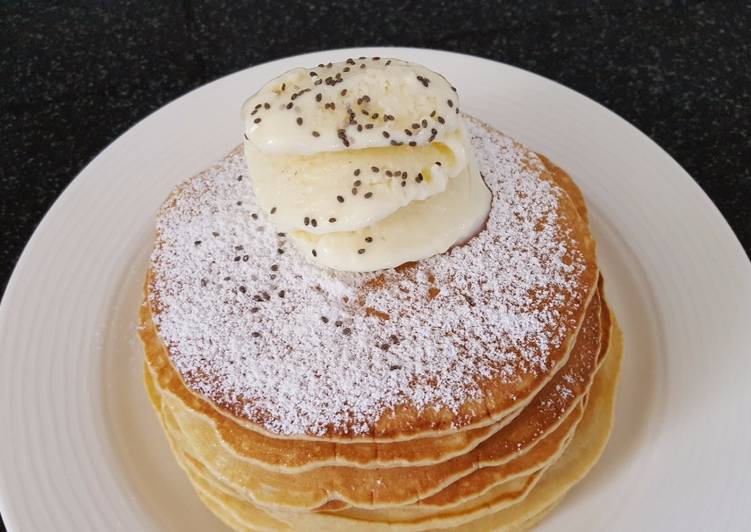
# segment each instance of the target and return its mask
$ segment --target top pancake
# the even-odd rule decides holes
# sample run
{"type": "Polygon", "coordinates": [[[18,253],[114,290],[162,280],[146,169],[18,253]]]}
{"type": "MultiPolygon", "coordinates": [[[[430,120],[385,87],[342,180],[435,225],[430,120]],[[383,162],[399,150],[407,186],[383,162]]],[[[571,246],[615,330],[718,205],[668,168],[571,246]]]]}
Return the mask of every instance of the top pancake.
{"type": "Polygon", "coordinates": [[[237,152],[177,188],[159,213],[157,239],[147,288],[150,311],[172,363],[188,387],[249,428],[272,436],[341,441],[397,441],[477,428],[495,422],[529,402],[566,361],[598,279],[594,247],[587,223],[552,171],[531,151],[471,118],[467,125],[481,172],[494,197],[486,228],[467,243],[440,255],[400,268],[365,274],[325,271],[309,265],[257,209],[241,156],[237,152]]]}

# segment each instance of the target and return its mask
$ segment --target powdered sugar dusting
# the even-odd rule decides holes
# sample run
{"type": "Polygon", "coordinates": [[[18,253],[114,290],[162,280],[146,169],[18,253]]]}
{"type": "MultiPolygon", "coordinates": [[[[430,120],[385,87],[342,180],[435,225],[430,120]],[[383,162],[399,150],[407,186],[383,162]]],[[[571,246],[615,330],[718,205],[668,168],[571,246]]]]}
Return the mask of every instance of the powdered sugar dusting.
{"type": "Polygon", "coordinates": [[[481,172],[494,196],[486,229],[464,245],[425,260],[410,268],[362,274],[321,270],[307,263],[283,235],[277,234],[256,204],[242,155],[235,153],[182,186],[160,212],[157,225],[159,235],[152,259],[151,301],[159,334],[170,349],[172,362],[191,388],[219,404],[277,434],[368,434],[381,416],[399,404],[411,404],[420,409],[446,407],[455,412],[469,399],[481,397],[488,380],[514,381],[549,368],[549,354],[569,334],[576,321],[575,295],[585,265],[577,245],[558,223],[559,188],[539,177],[541,164],[535,156],[499,133],[490,133],[470,119],[468,128],[481,172]]]}

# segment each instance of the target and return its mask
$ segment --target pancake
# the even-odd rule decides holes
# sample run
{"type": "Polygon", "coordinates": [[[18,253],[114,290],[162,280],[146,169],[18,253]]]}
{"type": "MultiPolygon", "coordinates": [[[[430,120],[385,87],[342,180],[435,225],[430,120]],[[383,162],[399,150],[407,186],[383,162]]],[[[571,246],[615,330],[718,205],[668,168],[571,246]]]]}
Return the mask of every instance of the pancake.
{"type": "Polygon", "coordinates": [[[466,120],[483,178],[495,194],[486,228],[464,245],[406,267],[363,275],[320,270],[306,264],[284,238],[271,232],[268,220],[254,211],[254,197],[239,154],[233,152],[228,159],[177,188],[160,212],[157,238],[148,285],[150,310],[173,365],[187,386],[243,426],[272,437],[346,442],[399,441],[443,435],[495,424],[529,402],[567,360],[595,287],[598,274],[593,243],[587,223],[578,215],[575,204],[538,156],[473,119],[466,120]]]}
{"type": "Polygon", "coordinates": [[[612,405],[622,349],[622,338],[606,301],[583,197],[568,173],[474,118],[465,117],[478,165],[494,199],[485,228],[468,241],[434,257],[375,273],[339,273],[310,266],[259,210],[239,150],[176,188],[160,211],[155,249],[145,283],[139,333],[146,351],[144,373],[147,391],[175,456],[204,504],[235,530],[421,530],[447,528],[474,530],[524,530],[542,520],[600,456],[612,423],[612,405]]]}

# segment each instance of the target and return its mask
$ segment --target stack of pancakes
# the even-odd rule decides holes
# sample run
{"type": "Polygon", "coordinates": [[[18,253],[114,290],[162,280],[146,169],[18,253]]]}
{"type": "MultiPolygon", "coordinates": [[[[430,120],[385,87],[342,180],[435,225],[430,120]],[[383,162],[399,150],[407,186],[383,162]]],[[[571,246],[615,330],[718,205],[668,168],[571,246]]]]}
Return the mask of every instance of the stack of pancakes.
{"type": "MultiPolygon", "coordinates": [[[[439,378],[414,379],[415,393],[365,419],[355,405],[334,417],[322,412],[323,424],[289,430],[291,413],[278,413],[288,424],[279,423],[267,400],[263,409],[253,409],[260,399],[238,393],[242,379],[262,378],[252,354],[229,360],[246,368],[229,374],[198,354],[185,363],[190,344],[243,352],[231,338],[212,336],[214,316],[201,316],[206,303],[185,295],[193,278],[204,287],[212,281],[208,276],[221,260],[238,261],[213,253],[209,262],[178,241],[180,223],[188,240],[199,250],[205,236],[194,234],[196,218],[217,216],[226,191],[216,193],[214,186],[244,187],[242,156],[236,151],[215,167],[179,186],[163,207],[155,252],[147,279],[140,334],[146,349],[146,386],[175,456],[204,503],[227,524],[237,530],[459,529],[474,530],[514,530],[528,528],[544,517],[596,462],[608,440],[613,418],[613,404],[621,357],[621,334],[605,299],[583,198],[571,179],[560,168],[479,122],[468,118],[483,177],[494,196],[494,207],[484,232],[503,231],[492,223],[495,210],[501,212],[508,181],[531,175],[554,193],[558,245],[567,246],[559,270],[571,274],[565,281],[551,278],[549,287],[537,286],[533,315],[547,316],[550,344],[532,341],[532,318],[497,324],[498,334],[524,333],[507,355],[495,366],[477,366],[477,374],[468,376],[477,386],[451,403],[425,405],[418,400],[421,387],[440,386],[439,378]],[[189,324],[191,314],[199,314],[198,326],[189,324]]],[[[361,292],[393,290],[404,306],[428,315],[439,296],[445,311],[463,293],[474,311],[497,316],[497,300],[470,298],[474,284],[492,283],[511,268],[500,263],[490,273],[472,267],[463,279],[441,277],[444,270],[427,260],[375,275],[353,274],[341,278],[361,292]],[[429,285],[424,299],[413,296],[429,285]]],[[[412,327],[413,320],[393,318],[365,304],[367,293],[344,307],[352,316],[339,316],[346,323],[368,323],[372,329],[346,334],[366,340],[372,335],[377,358],[379,327],[412,327]]],[[[249,265],[240,291],[216,290],[211,308],[222,303],[226,316],[246,316],[237,298],[252,292],[259,272],[249,265]]],[[[329,286],[293,252],[279,247],[279,254],[298,266],[307,286],[324,293],[329,286]]],[[[387,349],[396,350],[411,338],[424,343],[426,337],[406,329],[387,349]]],[[[280,365],[306,363],[294,360],[294,348],[276,356],[280,365]]],[[[532,242],[545,228],[526,219],[532,242]]],[[[306,390],[293,387],[285,392],[304,403],[306,390]]],[[[461,337],[464,344],[487,339],[487,331],[476,331],[477,337],[461,337]]],[[[253,217],[256,234],[266,235],[264,221],[253,217]]],[[[441,260],[465,260],[458,247],[441,260]]],[[[264,313],[265,292],[251,312],[264,313]]],[[[276,316],[279,329],[285,327],[284,315],[276,316]]],[[[252,194],[246,190],[243,202],[252,204],[252,194]]],[[[290,299],[290,286],[277,292],[290,299]]],[[[453,335],[438,326],[434,334],[453,335]]],[[[264,255],[255,259],[264,270],[264,255]]],[[[299,334],[317,334],[307,328],[299,334]]]]}

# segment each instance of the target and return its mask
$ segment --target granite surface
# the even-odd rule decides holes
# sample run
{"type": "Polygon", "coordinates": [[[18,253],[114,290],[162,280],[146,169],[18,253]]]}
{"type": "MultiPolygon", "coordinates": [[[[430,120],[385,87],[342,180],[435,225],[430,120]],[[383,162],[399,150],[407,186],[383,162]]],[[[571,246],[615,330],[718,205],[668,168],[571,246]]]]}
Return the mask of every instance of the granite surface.
{"type": "Polygon", "coordinates": [[[485,2],[435,0],[423,3],[400,0],[301,2],[182,1],[152,2],[91,2],[89,7],[52,7],[46,2],[2,2],[0,10],[0,294],[32,230],[63,189],[92,158],[137,121],[187,91],[226,74],[268,60],[321,49],[370,45],[418,46],[458,51],[506,62],[554,79],[596,100],[634,124],[667,150],[698,182],[729,221],[748,254],[751,247],[751,2],[547,2],[543,1],[485,2]]]}

